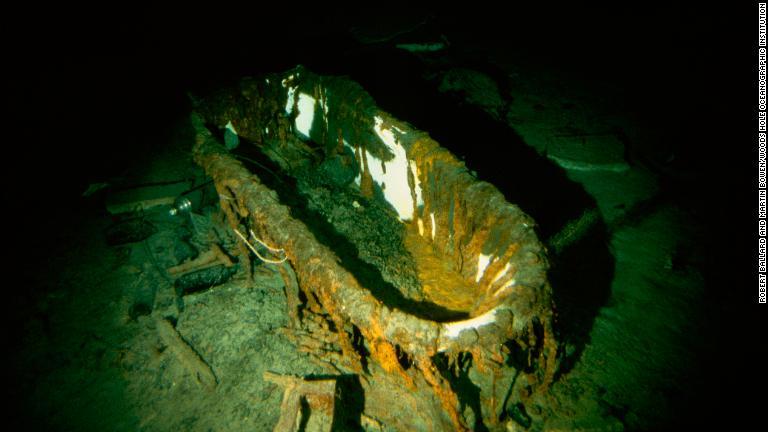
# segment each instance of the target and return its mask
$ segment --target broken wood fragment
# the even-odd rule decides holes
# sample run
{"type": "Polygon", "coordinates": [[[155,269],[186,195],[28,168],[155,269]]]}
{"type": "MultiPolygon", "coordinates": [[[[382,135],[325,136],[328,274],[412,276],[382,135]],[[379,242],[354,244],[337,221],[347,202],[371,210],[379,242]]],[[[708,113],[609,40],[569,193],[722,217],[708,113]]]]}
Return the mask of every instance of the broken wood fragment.
{"type": "Polygon", "coordinates": [[[266,371],[263,375],[263,379],[285,388],[281,405],[281,415],[274,429],[275,432],[298,431],[300,423],[306,424],[305,429],[325,432],[331,430],[335,405],[336,379],[306,380],[302,378],[288,375],[281,375],[266,371]],[[302,399],[309,408],[308,414],[302,408],[302,399]],[[302,415],[309,415],[308,419],[302,419],[302,415]]]}
{"type": "Polygon", "coordinates": [[[221,264],[227,267],[231,267],[235,264],[230,257],[217,245],[213,244],[211,248],[194,259],[166,269],[168,273],[173,276],[192,271],[199,270],[221,264]]]}
{"type": "Polygon", "coordinates": [[[186,370],[191,373],[197,383],[202,387],[210,391],[214,389],[217,385],[217,380],[211,368],[195,351],[190,345],[186,343],[178,332],[168,320],[159,317],[155,320],[158,334],[163,342],[175,356],[186,370]]]}

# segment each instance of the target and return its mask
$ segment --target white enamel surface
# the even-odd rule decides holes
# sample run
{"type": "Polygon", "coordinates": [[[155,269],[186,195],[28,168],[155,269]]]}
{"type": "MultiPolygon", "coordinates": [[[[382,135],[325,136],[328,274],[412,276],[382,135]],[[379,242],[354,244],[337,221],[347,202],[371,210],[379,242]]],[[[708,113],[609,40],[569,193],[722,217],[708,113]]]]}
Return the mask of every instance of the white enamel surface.
{"type": "Polygon", "coordinates": [[[295,92],[297,88],[298,87],[289,87],[287,91],[287,94],[285,110],[286,114],[289,115],[292,113],[294,104],[295,102],[295,92]]]}
{"type": "MultiPolygon", "coordinates": [[[[423,205],[423,198],[417,168],[414,162],[409,163],[405,149],[398,141],[392,130],[383,126],[383,118],[376,116],[374,120],[374,131],[388,149],[394,154],[394,158],[384,162],[366,150],[362,150],[359,161],[361,174],[365,169],[366,165],[373,181],[381,187],[384,197],[394,208],[397,212],[401,221],[413,220],[414,212],[413,199],[408,181],[408,174],[409,168],[414,178],[414,189],[417,205],[423,205]]],[[[355,148],[343,139],[343,144],[355,153],[355,148]]],[[[361,176],[359,173],[355,180],[356,185],[361,185],[361,176]]],[[[420,232],[423,236],[423,221],[416,221],[421,223],[420,232]]]]}
{"type": "Polygon", "coordinates": [[[515,286],[516,282],[517,281],[513,278],[506,283],[501,287],[494,293],[494,297],[497,297],[508,290],[509,289],[515,286]]]}
{"type": "Polygon", "coordinates": [[[281,84],[284,88],[288,86],[288,83],[294,79],[294,75],[293,74],[288,77],[282,80],[281,84]]]}
{"type": "Polygon", "coordinates": [[[487,267],[491,261],[491,255],[486,255],[481,253],[478,257],[478,266],[476,278],[476,282],[479,282],[481,278],[482,278],[487,267]]]}
{"type": "Polygon", "coordinates": [[[508,262],[503,269],[498,272],[491,282],[491,285],[495,283],[500,279],[508,272],[512,265],[508,262]]]}
{"type": "Polygon", "coordinates": [[[436,232],[436,224],[435,219],[434,212],[432,212],[430,213],[431,223],[431,234],[432,240],[434,240],[436,232]]]}
{"type": "Polygon", "coordinates": [[[324,115],[324,117],[327,124],[328,121],[329,105],[327,101],[327,95],[325,91],[326,90],[320,90],[322,91],[321,95],[321,99],[320,101],[324,115]]]}
{"type": "Polygon", "coordinates": [[[462,331],[470,329],[476,329],[491,323],[495,322],[496,310],[495,308],[477,317],[462,321],[443,324],[443,335],[449,338],[454,339],[458,337],[462,331]]]}
{"type": "Polygon", "coordinates": [[[295,120],[295,125],[297,130],[306,137],[309,137],[314,117],[314,113],[316,100],[311,96],[304,93],[299,93],[297,106],[299,113],[295,120]]]}
{"type": "Polygon", "coordinates": [[[409,163],[414,183],[414,187],[416,198],[416,203],[417,207],[425,205],[422,196],[422,191],[418,174],[418,168],[414,160],[410,160],[409,163]]]}
{"type": "Polygon", "coordinates": [[[383,127],[383,118],[376,116],[374,130],[377,135],[393,154],[394,158],[384,163],[386,171],[382,169],[382,161],[376,158],[366,150],[367,163],[370,174],[375,182],[382,186],[384,197],[396,210],[401,220],[405,221],[413,219],[413,203],[410,187],[408,183],[408,161],[404,147],[398,143],[391,129],[383,127]]]}

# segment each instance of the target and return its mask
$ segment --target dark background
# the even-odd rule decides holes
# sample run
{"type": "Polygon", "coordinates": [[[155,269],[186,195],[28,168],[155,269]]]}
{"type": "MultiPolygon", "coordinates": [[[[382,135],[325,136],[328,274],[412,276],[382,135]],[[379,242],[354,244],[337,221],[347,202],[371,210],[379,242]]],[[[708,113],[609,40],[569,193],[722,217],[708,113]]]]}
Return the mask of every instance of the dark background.
{"type": "Polygon", "coordinates": [[[697,367],[711,372],[711,393],[690,404],[690,413],[700,412],[706,421],[730,423],[747,418],[761,396],[747,397],[747,387],[764,381],[765,307],[755,305],[756,208],[756,74],[757,6],[705,5],[558,6],[495,8],[475,6],[421,10],[382,6],[368,10],[325,7],[306,8],[286,3],[282,9],[202,8],[178,10],[41,10],[7,14],[6,36],[9,76],[5,81],[11,115],[4,147],[5,201],[23,228],[15,231],[23,248],[29,238],[45,238],[51,220],[59,221],[59,229],[67,229],[67,215],[84,205],[80,196],[88,185],[124,171],[136,157],[167,141],[175,121],[189,113],[186,91],[214,87],[244,75],[285,70],[300,63],[340,74],[355,68],[376,68],[375,60],[363,65],[349,63],[349,53],[361,47],[350,35],[350,29],[430,15],[450,40],[465,46],[508,51],[510,61],[556,69],[581,82],[607,83],[622,90],[622,101],[638,118],[664,132],[665,145],[675,147],[686,168],[696,171],[701,182],[689,191],[706,220],[708,260],[706,297],[712,304],[713,348],[697,367]]]}

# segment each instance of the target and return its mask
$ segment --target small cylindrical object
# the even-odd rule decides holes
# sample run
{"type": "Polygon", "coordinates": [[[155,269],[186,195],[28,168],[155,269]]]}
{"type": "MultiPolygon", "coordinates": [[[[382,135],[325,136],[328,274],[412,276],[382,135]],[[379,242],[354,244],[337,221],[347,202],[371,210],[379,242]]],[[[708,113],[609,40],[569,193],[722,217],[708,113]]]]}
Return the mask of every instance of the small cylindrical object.
{"type": "Polygon", "coordinates": [[[218,194],[212,182],[207,182],[188,191],[176,198],[171,209],[169,211],[169,215],[174,216],[195,212],[204,207],[218,202],[218,194]]]}
{"type": "Polygon", "coordinates": [[[193,205],[191,200],[186,196],[182,195],[175,200],[173,205],[169,212],[172,217],[179,214],[187,213],[191,211],[193,205]]]}

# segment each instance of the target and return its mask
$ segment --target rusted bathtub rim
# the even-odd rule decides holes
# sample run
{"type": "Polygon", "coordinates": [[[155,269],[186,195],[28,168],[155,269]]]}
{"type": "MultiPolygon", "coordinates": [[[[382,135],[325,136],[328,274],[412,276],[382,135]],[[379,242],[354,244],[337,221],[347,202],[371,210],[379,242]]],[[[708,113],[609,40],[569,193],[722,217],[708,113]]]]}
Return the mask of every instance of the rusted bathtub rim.
{"type": "MultiPolygon", "coordinates": [[[[426,359],[438,353],[477,352],[478,345],[493,354],[508,340],[517,340],[528,346],[538,345],[544,388],[555,372],[557,347],[552,330],[551,290],[546,279],[547,264],[544,249],[533,231],[533,221],[515,206],[508,203],[496,188],[471,176],[461,162],[425,134],[379,110],[365,92],[344,78],[316,76],[300,67],[291,71],[243,81],[237,91],[220,94],[195,108],[202,116],[193,115],[197,138],[193,153],[196,160],[214,180],[222,197],[222,207],[252,221],[266,239],[284,249],[302,287],[317,291],[331,313],[357,326],[368,340],[382,339],[401,348],[418,359],[426,359]],[[404,224],[412,224],[424,238],[436,241],[451,219],[430,210],[430,198],[442,185],[429,176],[441,176],[462,192],[462,203],[476,205],[478,213],[464,212],[464,216],[482,236],[471,234],[475,249],[480,250],[473,268],[463,270],[488,287],[487,304],[478,306],[470,319],[438,324],[385,306],[339,264],[334,252],[318,242],[304,224],[292,218],[288,209],[279,202],[275,193],[227,152],[205,127],[205,123],[220,125],[258,145],[270,139],[292,141],[313,140],[332,152],[344,147],[353,151],[362,168],[354,183],[362,190],[376,187],[404,224]],[[503,249],[505,257],[486,250],[486,245],[500,229],[515,233],[516,247],[503,249]],[[515,267],[514,277],[505,274],[510,267],[515,267]]],[[[238,224],[237,218],[230,217],[230,224],[238,224]]]]}

